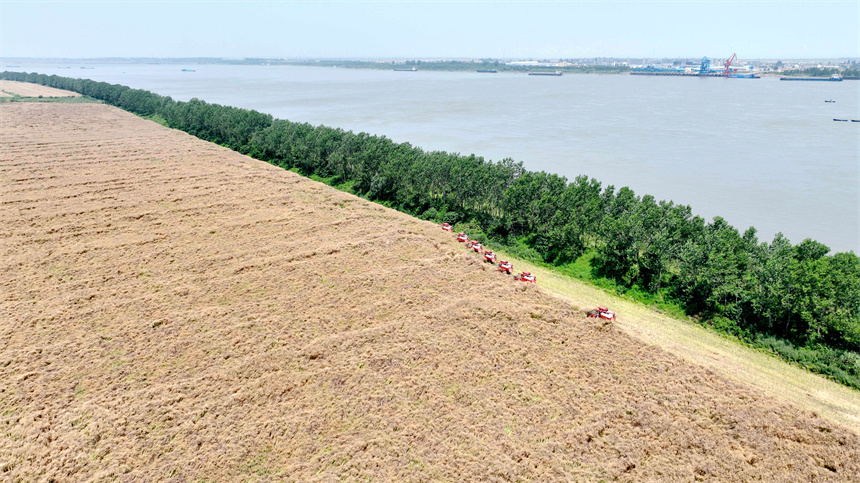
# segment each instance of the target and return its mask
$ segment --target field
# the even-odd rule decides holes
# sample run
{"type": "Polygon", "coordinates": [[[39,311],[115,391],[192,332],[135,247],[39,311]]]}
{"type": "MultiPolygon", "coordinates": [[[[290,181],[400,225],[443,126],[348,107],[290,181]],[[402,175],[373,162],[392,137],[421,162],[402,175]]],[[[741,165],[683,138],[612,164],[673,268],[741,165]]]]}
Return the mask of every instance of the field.
{"type": "Polygon", "coordinates": [[[563,276],[525,262],[519,261],[516,268],[531,271],[539,275],[541,287],[558,298],[584,308],[593,308],[598,305],[608,305],[621,314],[616,326],[640,341],[658,346],[692,363],[713,370],[730,378],[752,386],[780,400],[785,400],[839,423],[860,433],[860,392],[814,374],[800,367],[788,364],[774,356],[741,345],[701,326],[673,318],[575,279],[563,276]]]}
{"type": "Polygon", "coordinates": [[[14,95],[22,97],[79,97],[82,95],[75,92],[29,83],[4,80],[0,80],[0,94],[6,94],[5,96],[1,95],[3,97],[10,97],[14,95]]]}
{"type": "Polygon", "coordinates": [[[860,437],[847,428],[582,316],[580,310],[532,285],[515,283],[479,260],[435,226],[101,104],[7,103],[0,105],[0,351],[0,473],[8,481],[107,481],[111,480],[248,481],[507,481],[692,480],[851,481],[860,476],[860,437]]]}

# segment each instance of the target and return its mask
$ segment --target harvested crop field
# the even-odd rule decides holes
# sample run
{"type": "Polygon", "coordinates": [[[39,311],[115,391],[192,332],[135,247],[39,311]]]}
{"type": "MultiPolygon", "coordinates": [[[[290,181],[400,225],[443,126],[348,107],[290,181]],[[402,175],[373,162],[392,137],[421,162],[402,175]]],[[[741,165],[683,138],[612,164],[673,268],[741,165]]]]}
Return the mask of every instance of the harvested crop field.
{"type": "Polygon", "coordinates": [[[711,480],[850,481],[860,476],[860,439],[855,433],[602,326],[530,284],[517,284],[493,270],[435,226],[101,104],[0,104],[0,301],[0,474],[9,481],[56,480],[297,481],[468,481],[711,480]]]}
{"type": "Polygon", "coordinates": [[[0,91],[7,93],[7,97],[11,94],[23,97],[80,97],[81,94],[74,92],[31,83],[5,80],[0,80],[0,91]]]}
{"type": "Polygon", "coordinates": [[[581,281],[523,261],[516,261],[517,268],[531,271],[538,275],[543,290],[569,303],[588,308],[606,304],[622,314],[613,325],[644,343],[658,346],[689,362],[714,371],[736,381],[753,387],[776,399],[797,405],[856,432],[860,431],[860,392],[813,373],[762,351],[751,348],[692,322],[676,319],[645,306],[581,281]]]}

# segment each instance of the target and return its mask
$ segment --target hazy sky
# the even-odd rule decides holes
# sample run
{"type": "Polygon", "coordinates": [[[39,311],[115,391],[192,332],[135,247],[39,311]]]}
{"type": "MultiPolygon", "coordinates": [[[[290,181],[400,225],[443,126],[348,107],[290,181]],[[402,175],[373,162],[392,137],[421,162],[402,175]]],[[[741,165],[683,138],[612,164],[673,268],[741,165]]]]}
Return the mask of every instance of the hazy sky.
{"type": "Polygon", "coordinates": [[[548,58],[589,57],[727,57],[733,52],[746,59],[860,57],[860,0],[838,1],[669,2],[638,1],[476,2],[424,2],[402,1],[376,2],[206,1],[30,1],[0,0],[0,56],[5,57],[328,57],[469,57],[548,58]]]}

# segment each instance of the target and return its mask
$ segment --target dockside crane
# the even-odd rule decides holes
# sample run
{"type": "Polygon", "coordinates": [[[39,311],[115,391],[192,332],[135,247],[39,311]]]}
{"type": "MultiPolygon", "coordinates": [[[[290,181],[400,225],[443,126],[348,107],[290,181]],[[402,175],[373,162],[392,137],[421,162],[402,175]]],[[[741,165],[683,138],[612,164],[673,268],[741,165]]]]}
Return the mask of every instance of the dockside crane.
{"type": "Polygon", "coordinates": [[[705,57],[703,57],[700,64],[699,73],[701,75],[709,73],[710,69],[710,61],[706,55],[705,57]]]}
{"type": "Polygon", "coordinates": [[[733,72],[730,68],[731,65],[733,61],[737,60],[737,58],[736,53],[733,53],[731,57],[727,59],[724,63],[725,68],[724,75],[725,75],[727,76],[733,72]]]}

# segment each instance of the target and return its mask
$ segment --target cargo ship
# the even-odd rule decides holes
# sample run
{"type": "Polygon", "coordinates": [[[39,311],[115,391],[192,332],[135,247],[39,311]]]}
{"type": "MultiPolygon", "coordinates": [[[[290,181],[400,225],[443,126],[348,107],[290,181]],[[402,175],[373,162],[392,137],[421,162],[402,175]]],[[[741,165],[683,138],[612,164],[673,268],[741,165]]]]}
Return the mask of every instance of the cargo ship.
{"type": "Polygon", "coordinates": [[[495,70],[491,70],[481,69],[483,70],[478,70],[475,72],[480,73],[496,73],[499,71],[495,70]]]}
{"type": "Polygon", "coordinates": [[[824,81],[829,82],[831,81],[840,82],[844,79],[838,74],[833,74],[830,78],[818,77],[780,77],[780,81],[824,81]]]}
{"type": "Polygon", "coordinates": [[[533,76],[561,76],[564,74],[560,71],[556,71],[554,72],[529,72],[528,75],[533,76]]]}

